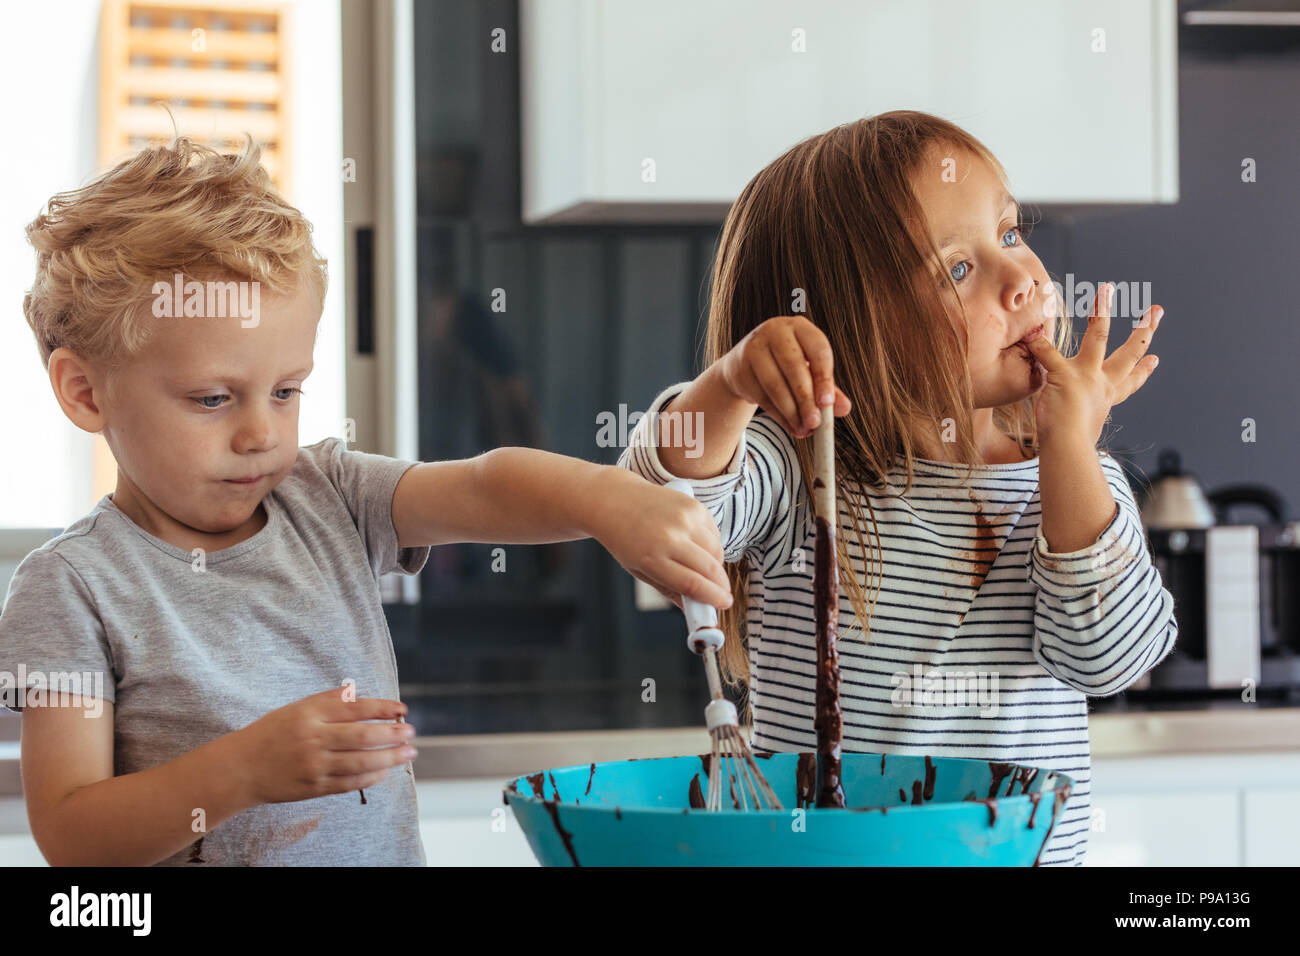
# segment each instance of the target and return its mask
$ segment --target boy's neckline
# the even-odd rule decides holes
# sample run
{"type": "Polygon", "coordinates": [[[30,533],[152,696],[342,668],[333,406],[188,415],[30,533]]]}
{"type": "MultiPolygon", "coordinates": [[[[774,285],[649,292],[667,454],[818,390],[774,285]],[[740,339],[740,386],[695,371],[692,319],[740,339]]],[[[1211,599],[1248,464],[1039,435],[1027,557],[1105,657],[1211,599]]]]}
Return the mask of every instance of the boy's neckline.
{"type": "MultiPolygon", "coordinates": [[[[266,521],[260,529],[248,538],[228,547],[204,553],[204,565],[233,558],[258,548],[271,537],[273,527],[277,527],[281,519],[278,504],[273,504],[274,490],[265,496],[260,503],[266,514],[266,521]]],[[[195,557],[194,552],[182,548],[156,536],[141,527],[114,502],[107,493],[101,500],[100,505],[104,510],[110,510],[120,516],[136,534],[162,552],[187,563],[192,563],[195,557]]]]}

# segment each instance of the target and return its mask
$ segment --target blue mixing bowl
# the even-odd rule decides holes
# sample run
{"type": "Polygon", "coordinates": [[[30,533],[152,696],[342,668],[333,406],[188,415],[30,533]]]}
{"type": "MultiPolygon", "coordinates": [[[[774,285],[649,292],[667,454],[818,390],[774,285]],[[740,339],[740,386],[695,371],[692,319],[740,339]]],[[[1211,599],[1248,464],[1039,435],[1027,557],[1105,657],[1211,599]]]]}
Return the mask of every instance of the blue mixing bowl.
{"type": "Polygon", "coordinates": [[[507,784],[503,793],[540,864],[547,866],[1035,866],[1074,784],[1066,775],[1021,765],[964,759],[871,754],[843,754],[842,781],[848,809],[797,809],[796,771],[799,760],[813,760],[813,754],[758,753],[759,765],[785,810],[711,812],[691,807],[692,781],[707,792],[707,755],[617,761],[552,769],[518,777],[507,784]]]}

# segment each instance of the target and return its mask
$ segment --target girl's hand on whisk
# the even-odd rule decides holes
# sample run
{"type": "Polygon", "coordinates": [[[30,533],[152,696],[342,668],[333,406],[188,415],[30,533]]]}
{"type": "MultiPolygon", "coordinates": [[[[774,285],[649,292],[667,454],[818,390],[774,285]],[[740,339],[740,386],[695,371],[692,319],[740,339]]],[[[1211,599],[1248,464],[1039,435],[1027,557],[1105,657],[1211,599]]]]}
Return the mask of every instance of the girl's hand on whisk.
{"type": "Polygon", "coordinates": [[[826,334],[803,314],[770,318],[755,328],[720,360],[722,380],[737,398],[762,408],[796,439],[811,435],[820,421],[820,407],[834,403],[835,417],[847,415],[851,408],[850,401],[834,383],[832,353],[826,334]]]}
{"type": "Polygon", "coordinates": [[[1110,296],[1113,286],[1105,283],[1098,291],[1092,316],[1078,352],[1072,359],[1064,357],[1046,336],[1041,334],[1027,341],[1028,350],[1046,372],[1045,385],[1040,385],[1034,408],[1040,441],[1048,445],[1059,436],[1078,435],[1095,447],[1112,406],[1121,403],[1143,386],[1158,363],[1158,357],[1145,355],[1164,311],[1158,304],[1150,307],[1125,343],[1106,359],[1105,354],[1110,328],[1110,296]]]}
{"type": "Polygon", "coordinates": [[[732,600],[717,523],[703,505],[678,491],[656,485],[624,469],[606,469],[601,477],[606,483],[593,498],[592,533],[629,573],[655,588],[681,609],[681,594],[718,608],[730,607],[732,600]]]}

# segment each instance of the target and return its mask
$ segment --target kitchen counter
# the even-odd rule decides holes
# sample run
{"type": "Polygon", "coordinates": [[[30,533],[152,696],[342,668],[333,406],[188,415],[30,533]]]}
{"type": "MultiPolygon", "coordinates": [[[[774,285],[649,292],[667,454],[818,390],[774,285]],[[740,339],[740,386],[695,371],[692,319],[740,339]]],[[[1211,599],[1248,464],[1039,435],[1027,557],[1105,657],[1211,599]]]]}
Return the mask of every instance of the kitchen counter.
{"type": "MultiPolygon", "coordinates": [[[[541,769],[638,757],[664,757],[708,752],[711,744],[703,725],[677,728],[468,735],[417,736],[413,741],[419,753],[414,761],[415,776],[421,780],[492,778],[501,780],[541,769]]],[[[1239,754],[1278,751],[1300,752],[1300,707],[1254,707],[1239,704],[1231,707],[1151,711],[1137,710],[1089,714],[1093,760],[1196,753],[1239,754]]],[[[0,722],[0,744],[0,794],[21,794],[17,732],[20,718],[12,717],[0,722]]]]}
{"type": "MultiPolygon", "coordinates": [[[[1300,792],[1300,707],[1226,708],[1090,714],[1093,761],[1093,821],[1087,865],[1095,866],[1289,865],[1300,851],[1300,837],[1292,821],[1300,792]]],[[[416,767],[421,833],[430,866],[536,866],[536,861],[511,811],[502,811],[502,786],[512,776],[540,769],[588,762],[700,753],[708,748],[708,737],[702,726],[671,729],[418,737],[416,767]]],[[[0,744],[0,865],[41,865],[44,861],[31,836],[19,785],[17,739],[0,744]]],[[[1,727],[12,733],[15,722],[1,727]]]]}
{"type": "MultiPolygon", "coordinates": [[[[707,752],[710,748],[707,732],[701,726],[689,728],[415,737],[417,779],[452,779],[495,776],[503,779],[541,769],[638,757],[664,757],[707,752]]],[[[1204,753],[1234,754],[1267,751],[1300,751],[1300,707],[1232,708],[1090,714],[1089,721],[1093,759],[1204,753]]]]}

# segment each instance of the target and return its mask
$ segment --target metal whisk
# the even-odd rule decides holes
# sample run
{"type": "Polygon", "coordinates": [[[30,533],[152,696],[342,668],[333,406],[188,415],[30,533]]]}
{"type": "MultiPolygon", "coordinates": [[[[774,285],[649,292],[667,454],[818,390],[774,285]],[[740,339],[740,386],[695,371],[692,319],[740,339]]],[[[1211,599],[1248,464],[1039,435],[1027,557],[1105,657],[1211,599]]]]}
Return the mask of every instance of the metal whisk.
{"type": "MultiPolygon", "coordinates": [[[[682,595],[683,609],[688,625],[687,645],[696,654],[703,657],[711,698],[705,710],[706,724],[712,743],[712,757],[708,770],[708,788],[704,808],[713,812],[721,809],[725,774],[731,802],[736,809],[747,810],[782,809],[782,805],[759,768],[740,729],[736,708],[724,695],[717,660],[717,653],[724,643],[724,634],[718,626],[717,608],[682,595]]],[[[678,478],[665,486],[694,497],[690,483],[678,478]]]]}

